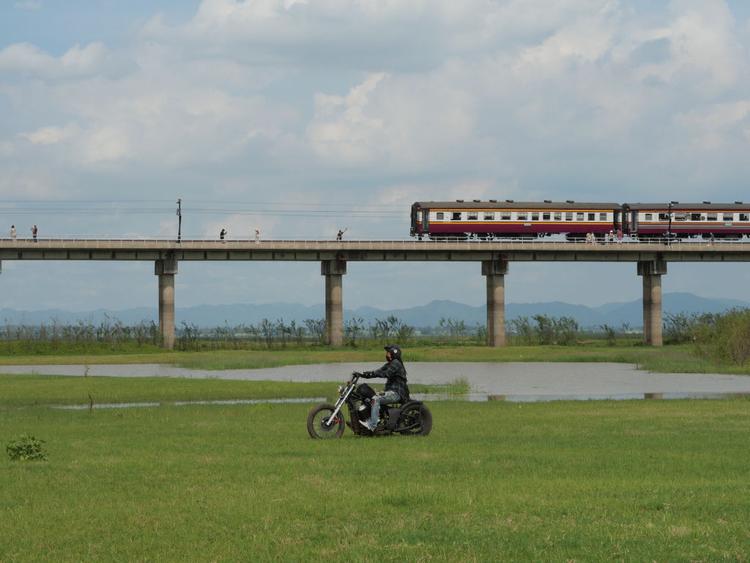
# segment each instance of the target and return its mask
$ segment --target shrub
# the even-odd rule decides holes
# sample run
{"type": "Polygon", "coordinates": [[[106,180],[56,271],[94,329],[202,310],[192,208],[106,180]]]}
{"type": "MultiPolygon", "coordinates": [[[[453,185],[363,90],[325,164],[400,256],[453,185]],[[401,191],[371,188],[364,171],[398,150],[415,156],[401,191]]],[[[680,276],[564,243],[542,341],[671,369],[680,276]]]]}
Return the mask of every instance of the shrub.
{"type": "Polygon", "coordinates": [[[750,359],[750,309],[734,309],[722,314],[704,316],[695,331],[695,338],[697,349],[700,354],[722,362],[740,365],[747,363],[750,359]]]}
{"type": "Polygon", "coordinates": [[[43,461],[47,460],[47,455],[43,447],[44,441],[38,439],[30,435],[24,434],[18,439],[7,444],[6,449],[9,456],[12,461],[43,461]]]}
{"type": "Polygon", "coordinates": [[[617,333],[615,328],[608,325],[609,324],[603,324],[605,325],[600,325],[600,329],[604,334],[606,341],[609,346],[613,346],[616,345],[616,339],[617,333]]]}

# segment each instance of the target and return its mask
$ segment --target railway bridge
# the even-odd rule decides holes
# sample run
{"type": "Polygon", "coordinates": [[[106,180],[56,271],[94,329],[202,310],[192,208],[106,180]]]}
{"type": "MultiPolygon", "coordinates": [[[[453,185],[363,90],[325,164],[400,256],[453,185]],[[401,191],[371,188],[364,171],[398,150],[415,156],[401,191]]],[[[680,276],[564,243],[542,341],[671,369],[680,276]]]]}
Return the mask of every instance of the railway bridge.
{"type": "Polygon", "coordinates": [[[325,306],[328,343],[335,346],[343,343],[343,278],[347,271],[347,263],[377,261],[478,262],[477,272],[486,277],[487,326],[488,346],[505,346],[505,278],[512,262],[546,261],[555,262],[630,262],[635,264],[634,273],[642,277],[644,341],[649,345],[662,346],[662,301],[661,278],[668,273],[668,262],[750,262],[750,244],[739,242],[689,242],[675,241],[591,243],[558,241],[470,241],[364,240],[359,241],[281,240],[244,241],[125,239],[0,239],[0,262],[13,260],[153,261],[158,282],[159,324],[164,348],[173,349],[175,340],[175,276],[181,261],[319,261],[325,282],[325,306]]]}

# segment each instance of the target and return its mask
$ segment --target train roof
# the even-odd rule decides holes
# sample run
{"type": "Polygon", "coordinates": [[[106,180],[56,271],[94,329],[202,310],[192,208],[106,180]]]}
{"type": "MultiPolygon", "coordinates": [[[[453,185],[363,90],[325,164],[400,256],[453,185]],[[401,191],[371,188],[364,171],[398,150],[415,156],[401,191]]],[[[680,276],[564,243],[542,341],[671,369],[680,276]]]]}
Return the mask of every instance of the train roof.
{"type": "Polygon", "coordinates": [[[423,201],[415,202],[413,206],[430,209],[435,208],[458,209],[456,208],[469,209],[549,209],[553,210],[566,209],[577,210],[581,209],[612,210],[622,207],[620,203],[595,202],[577,202],[573,201],[557,202],[548,201],[540,202],[518,202],[511,200],[488,200],[484,201],[476,200],[469,201],[459,200],[453,201],[423,201]]]}
{"type": "Polygon", "coordinates": [[[633,210],[663,210],[667,211],[671,208],[672,211],[684,211],[697,210],[712,211],[735,210],[746,210],[750,209],[750,203],[737,202],[731,203],[719,203],[704,202],[700,203],[677,203],[673,204],[663,203],[629,203],[623,204],[633,210]]]}

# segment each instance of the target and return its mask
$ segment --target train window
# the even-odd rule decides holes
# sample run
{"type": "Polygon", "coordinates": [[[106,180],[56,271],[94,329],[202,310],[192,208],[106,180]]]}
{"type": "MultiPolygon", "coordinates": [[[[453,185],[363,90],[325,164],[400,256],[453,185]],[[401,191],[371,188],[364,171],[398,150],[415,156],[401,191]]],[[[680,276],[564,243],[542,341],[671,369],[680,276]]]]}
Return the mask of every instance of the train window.
{"type": "Polygon", "coordinates": [[[602,221],[606,221],[607,219],[607,213],[600,213],[599,216],[599,220],[602,221]]]}
{"type": "Polygon", "coordinates": [[[666,213],[659,213],[658,215],[658,219],[661,221],[668,221],[669,219],[669,215],[666,213]]]}
{"type": "Polygon", "coordinates": [[[700,221],[702,220],[702,216],[701,213],[691,213],[690,218],[691,221],[700,221]]]}
{"type": "Polygon", "coordinates": [[[527,219],[527,213],[525,212],[518,212],[517,215],[517,219],[520,221],[526,221],[527,219]]]}
{"type": "Polygon", "coordinates": [[[436,215],[436,220],[444,220],[444,212],[437,212],[436,215]]]}
{"type": "Polygon", "coordinates": [[[739,220],[742,221],[750,221],[750,215],[745,213],[740,213],[739,216],[739,220]]]}
{"type": "Polygon", "coordinates": [[[453,212],[452,214],[452,218],[450,218],[454,221],[460,221],[462,217],[462,213],[460,212],[453,212]]]}
{"type": "Polygon", "coordinates": [[[735,220],[734,219],[734,214],[732,213],[727,213],[723,214],[723,221],[727,222],[735,220]]]}
{"type": "Polygon", "coordinates": [[[707,213],[706,218],[707,221],[717,221],[718,219],[718,214],[716,213],[707,213]]]}
{"type": "Polygon", "coordinates": [[[545,221],[549,221],[551,216],[551,214],[549,213],[543,213],[542,215],[542,219],[545,221]]]}
{"type": "Polygon", "coordinates": [[[561,221],[562,219],[562,213],[560,212],[555,212],[553,217],[554,219],[554,221],[561,221]]]}
{"type": "Polygon", "coordinates": [[[478,212],[468,212],[467,215],[467,220],[478,220],[478,212]]]}
{"type": "Polygon", "coordinates": [[[653,219],[653,214],[649,213],[646,213],[644,216],[644,220],[647,221],[652,221],[653,219]]]}
{"type": "Polygon", "coordinates": [[[580,212],[576,213],[576,220],[579,221],[583,221],[584,219],[584,213],[580,212]]]}
{"type": "Polygon", "coordinates": [[[508,221],[512,220],[511,219],[511,212],[507,211],[503,211],[502,213],[501,211],[501,220],[508,221]]]}
{"type": "Polygon", "coordinates": [[[687,219],[687,214],[685,213],[676,213],[675,215],[674,213],[673,219],[676,221],[686,221],[687,219]]]}
{"type": "Polygon", "coordinates": [[[572,221],[573,219],[573,213],[571,212],[566,212],[565,216],[565,220],[568,221],[572,221]]]}
{"type": "Polygon", "coordinates": [[[494,221],[495,217],[495,213],[493,212],[484,212],[484,220],[487,221],[494,221]]]}
{"type": "Polygon", "coordinates": [[[596,219],[596,214],[594,213],[588,213],[588,221],[595,221],[596,219]]]}
{"type": "Polygon", "coordinates": [[[539,219],[539,213],[532,213],[531,216],[531,220],[536,221],[540,220],[539,219]]]}

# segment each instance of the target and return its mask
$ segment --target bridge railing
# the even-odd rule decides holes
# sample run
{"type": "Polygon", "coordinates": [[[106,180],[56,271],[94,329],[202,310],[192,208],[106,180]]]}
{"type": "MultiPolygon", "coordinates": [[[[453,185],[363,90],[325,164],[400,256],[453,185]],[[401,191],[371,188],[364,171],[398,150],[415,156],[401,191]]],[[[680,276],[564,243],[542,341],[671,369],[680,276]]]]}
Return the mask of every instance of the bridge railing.
{"type": "MultiPolygon", "coordinates": [[[[570,241],[565,239],[537,238],[452,239],[437,240],[433,239],[418,240],[413,238],[393,239],[359,237],[355,239],[335,240],[328,238],[323,239],[299,238],[269,238],[256,240],[252,238],[229,238],[222,240],[215,238],[182,238],[179,242],[186,245],[211,243],[224,244],[291,244],[302,247],[306,245],[318,247],[322,244],[339,245],[345,246],[367,244],[400,246],[429,245],[482,245],[499,244],[522,245],[535,244],[568,246],[573,245],[595,246],[640,245],[665,246],[702,244],[706,246],[743,243],[750,245],[750,239],[669,239],[663,238],[635,239],[627,237],[621,240],[605,241],[570,241]]],[[[108,245],[115,243],[177,243],[176,237],[170,236],[150,235],[138,236],[62,234],[58,236],[37,238],[36,243],[104,243],[108,245]]],[[[34,239],[30,237],[0,237],[0,245],[34,243],[34,239]]]]}

